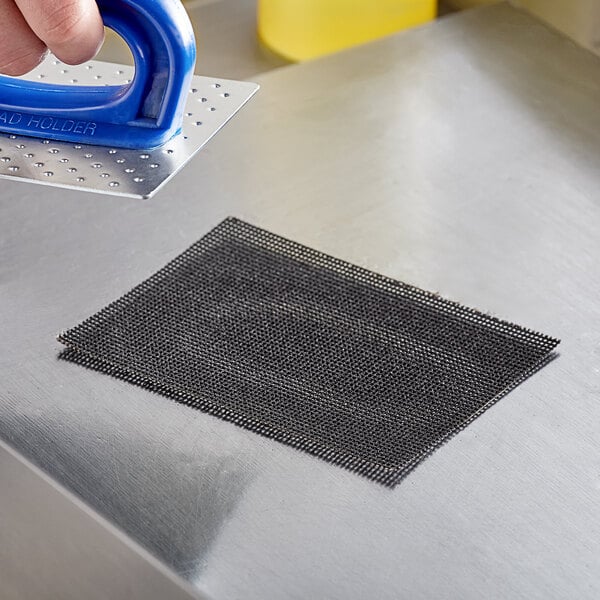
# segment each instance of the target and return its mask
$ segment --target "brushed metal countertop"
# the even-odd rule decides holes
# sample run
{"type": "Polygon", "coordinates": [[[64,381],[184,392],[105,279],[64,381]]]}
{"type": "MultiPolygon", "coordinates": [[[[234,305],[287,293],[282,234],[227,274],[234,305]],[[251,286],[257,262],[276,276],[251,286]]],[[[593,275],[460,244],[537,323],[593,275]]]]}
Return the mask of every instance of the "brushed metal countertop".
{"type": "Polygon", "coordinates": [[[516,9],[502,5],[471,11],[341,54],[262,75],[260,95],[172,182],[149,203],[2,181],[0,189],[0,436],[214,599],[327,598],[596,599],[600,594],[600,60],[516,9]],[[318,249],[562,339],[558,357],[431,456],[393,491],[305,454],[117,380],[59,360],[55,335],[106,305],[179,254],[227,215],[235,215],[318,249]]]}
{"type": "Polygon", "coordinates": [[[0,592],[2,600],[201,600],[196,590],[176,576],[163,564],[59,485],[0,441],[0,480],[2,487],[0,494],[0,592]]]}

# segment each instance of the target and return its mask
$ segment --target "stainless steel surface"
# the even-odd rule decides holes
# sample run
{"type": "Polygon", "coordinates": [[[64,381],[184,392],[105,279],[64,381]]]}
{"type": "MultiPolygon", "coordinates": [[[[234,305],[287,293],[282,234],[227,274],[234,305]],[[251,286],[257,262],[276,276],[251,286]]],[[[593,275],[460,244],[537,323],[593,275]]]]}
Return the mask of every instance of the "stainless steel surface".
{"type": "MultiPolygon", "coordinates": [[[[194,76],[188,99],[181,133],[161,147],[151,150],[133,150],[64,142],[0,133],[0,178],[15,178],[28,182],[137,198],[149,198],[181,170],[189,161],[239,110],[259,90],[255,83],[194,76]]],[[[25,77],[29,79],[41,79],[46,82],[79,85],[121,85],[130,82],[134,72],[132,67],[96,61],[77,66],[65,65],[50,55],[39,67],[25,77]]]]}
{"type": "MultiPolygon", "coordinates": [[[[579,44],[600,56],[600,2],[596,0],[512,0],[513,4],[528,11],[536,17],[562,32],[579,44]]],[[[444,0],[455,9],[469,8],[498,1],[499,0],[444,0]]]]}
{"type": "Polygon", "coordinates": [[[166,188],[149,203],[2,182],[0,205],[0,331],[0,434],[208,594],[218,599],[325,598],[597,599],[600,595],[600,302],[600,154],[600,61],[524,14],[504,5],[468,12],[323,60],[282,69],[261,77],[262,93],[166,188]],[[393,491],[312,457],[117,380],[57,360],[56,333],[93,313],[165,264],[230,213],[324,251],[563,339],[558,357],[431,456],[393,491]]]}
{"type": "MultiPolygon", "coordinates": [[[[256,8],[257,0],[191,0],[184,3],[195,31],[198,47],[197,73],[232,79],[244,79],[253,78],[258,74],[289,64],[287,60],[271,52],[259,43],[256,31],[256,8]]],[[[125,43],[115,34],[108,30],[105,43],[98,56],[99,60],[132,65],[132,56],[125,43]]]]}
{"type": "Polygon", "coordinates": [[[215,75],[235,79],[253,78],[258,74],[289,64],[287,60],[271,52],[260,44],[257,36],[256,11],[257,0],[218,0],[210,2],[196,1],[185,3],[199,43],[198,74],[215,75]]]}
{"type": "Polygon", "coordinates": [[[153,557],[67,492],[0,441],[0,479],[2,486],[0,505],[0,595],[3,600],[102,600],[113,599],[142,600],[192,600],[199,598],[189,585],[178,578],[153,557]]]}

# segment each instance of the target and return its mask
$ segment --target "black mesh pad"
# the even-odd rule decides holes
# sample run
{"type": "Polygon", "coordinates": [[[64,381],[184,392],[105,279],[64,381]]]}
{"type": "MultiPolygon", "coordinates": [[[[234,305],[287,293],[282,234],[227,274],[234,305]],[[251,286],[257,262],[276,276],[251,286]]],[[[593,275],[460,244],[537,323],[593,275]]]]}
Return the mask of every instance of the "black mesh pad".
{"type": "Polygon", "coordinates": [[[227,219],[151,278],[59,338],[68,348],[65,358],[127,380],[353,470],[391,486],[428,453],[543,364],[558,341],[458,305],[433,294],[371,272],[284,239],[236,219],[227,219]]]}

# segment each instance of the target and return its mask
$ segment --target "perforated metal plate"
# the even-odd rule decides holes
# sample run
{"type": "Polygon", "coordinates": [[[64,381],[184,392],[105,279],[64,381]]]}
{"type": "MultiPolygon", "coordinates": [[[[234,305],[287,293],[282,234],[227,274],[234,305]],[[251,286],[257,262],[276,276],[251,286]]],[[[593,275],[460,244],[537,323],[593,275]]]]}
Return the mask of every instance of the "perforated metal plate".
{"type": "MultiPolygon", "coordinates": [[[[181,133],[158,149],[141,151],[71,143],[0,133],[0,177],[21,179],[29,182],[130,197],[149,198],[179,171],[229,120],[249,100],[259,87],[254,83],[195,76],[192,81],[181,133]]],[[[38,79],[46,82],[79,85],[119,85],[130,81],[134,73],[133,67],[95,61],[74,67],[62,63],[53,57],[49,57],[34,71],[26,76],[27,79],[38,79]]]]}

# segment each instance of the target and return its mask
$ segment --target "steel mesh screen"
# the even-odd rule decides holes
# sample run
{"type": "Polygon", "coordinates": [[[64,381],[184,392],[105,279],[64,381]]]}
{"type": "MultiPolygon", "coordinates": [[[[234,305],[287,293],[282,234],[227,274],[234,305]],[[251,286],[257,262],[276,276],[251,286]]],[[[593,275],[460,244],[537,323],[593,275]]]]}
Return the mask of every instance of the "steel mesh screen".
{"type": "Polygon", "coordinates": [[[323,254],[231,217],[146,281],[81,324],[58,336],[68,348],[63,357],[127,380],[309,452],[392,486],[419,460],[543,364],[559,341],[461,306],[440,297],[323,254]]]}

